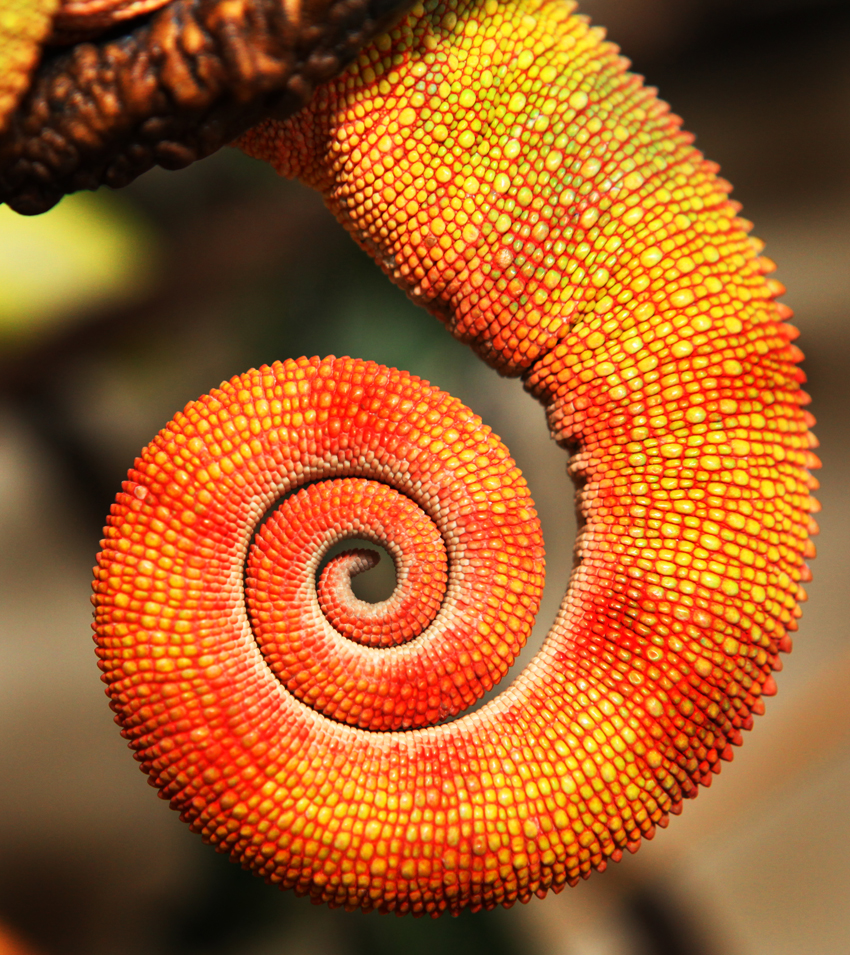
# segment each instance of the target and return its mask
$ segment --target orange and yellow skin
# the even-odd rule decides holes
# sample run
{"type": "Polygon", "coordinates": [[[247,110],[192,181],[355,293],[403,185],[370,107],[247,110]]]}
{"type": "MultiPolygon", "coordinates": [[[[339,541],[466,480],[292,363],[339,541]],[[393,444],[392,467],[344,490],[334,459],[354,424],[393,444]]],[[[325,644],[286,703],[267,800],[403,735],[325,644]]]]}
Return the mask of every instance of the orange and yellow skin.
{"type": "Polygon", "coordinates": [[[506,691],[478,712],[441,723],[498,679],[525,637],[543,583],[539,532],[523,480],[495,440],[460,403],[402,373],[346,359],[302,360],[248,373],[187,407],[146,449],[112,511],[95,579],[98,652],[117,717],[151,780],[203,837],[270,880],[337,905],[418,913],[507,905],[573,882],[637,847],[712,778],[775,688],[772,675],[796,625],[812,544],[814,443],[788,310],[774,301],[781,289],[721,181],[668,111],[568,2],[459,2],[421,5],[287,122],[266,122],[243,137],[241,147],[321,189],[342,222],[397,282],[503,374],[519,375],[546,409],[554,438],[570,449],[582,525],[569,589],[542,652],[506,691]],[[315,590],[315,571],[330,542],[364,535],[387,545],[407,581],[407,554],[422,548],[423,605],[401,586],[382,618],[354,598],[345,577],[369,564],[363,553],[337,559],[315,590]],[[254,529],[273,500],[309,482],[259,534],[242,573],[254,529]],[[389,531],[382,520],[397,507],[400,530],[389,531]],[[385,484],[413,501],[413,509],[387,493],[385,484]]]}
{"type": "Polygon", "coordinates": [[[59,0],[4,0],[0,18],[0,134],[4,131],[8,120],[27,88],[30,76],[38,61],[42,44],[51,31],[52,19],[59,6],[59,0]]]}

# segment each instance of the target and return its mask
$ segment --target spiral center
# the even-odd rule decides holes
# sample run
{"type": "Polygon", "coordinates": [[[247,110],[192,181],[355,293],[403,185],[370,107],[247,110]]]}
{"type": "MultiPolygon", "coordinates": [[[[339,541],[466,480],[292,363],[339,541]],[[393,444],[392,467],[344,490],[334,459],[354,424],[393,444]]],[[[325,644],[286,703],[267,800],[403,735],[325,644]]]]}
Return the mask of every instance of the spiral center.
{"type": "Polygon", "coordinates": [[[365,603],[380,604],[391,598],[397,587],[396,561],[384,547],[371,539],[360,537],[351,537],[334,544],[327,552],[319,567],[316,584],[332,560],[342,554],[352,551],[368,552],[374,555],[373,561],[369,567],[351,574],[351,589],[355,597],[365,603]]]}
{"type": "Polygon", "coordinates": [[[441,717],[441,693],[431,691],[434,647],[411,648],[411,643],[424,634],[440,613],[448,579],[448,556],[439,528],[421,507],[404,494],[380,482],[361,478],[347,478],[313,483],[287,497],[257,532],[246,566],[246,601],[255,638],[269,666],[291,693],[326,715],[372,728],[398,728],[441,717]],[[370,582],[372,602],[353,592],[353,579],[380,575],[376,573],[383,563],[384,593],[370,582]],[[385,552],[381,562],[376,545],[385,552]]]}

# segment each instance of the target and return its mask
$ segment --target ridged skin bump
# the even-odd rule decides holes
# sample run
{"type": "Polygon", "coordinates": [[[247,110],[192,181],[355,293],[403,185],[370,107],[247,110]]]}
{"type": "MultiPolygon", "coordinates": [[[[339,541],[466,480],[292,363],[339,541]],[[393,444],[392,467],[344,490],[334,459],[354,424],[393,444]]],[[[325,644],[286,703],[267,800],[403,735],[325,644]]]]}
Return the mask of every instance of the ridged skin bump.
{"type": "Polygon", "coordinates": [[[126,21],[149,14],[168,4],[172,0],[61,0],[52,24],[52,32],[51,43],[64,43],[91,36],[95,36],[126,21]]]}
{"type": "MultiPolygon", "coordinates": [[[[539,655],[510,687],[481,711],[429,728],[417,720],[497,678],[539,596],[538,545],[522,480],[487,483],[498,472],[455,450],[467,432],[441,410],[431,426],[457,432],[418,436],[433,416],[412,397],[409,411],[380,403],[412,385],[398,373],[348,361],[292,363],[251,373],[188,408],[147,449],[113,510],[95,584],[99,652],[118,719],[152,781],[207,839],[271,880],[338,905],[418,913],[507,904],[574,882],[638,846],[712,778],[770,694],[809,580],[815,456],[789,311],[775,301],[781,289],[713,167],[609,43],[565,2],[488,0],[420,5],[288,121],[267,121],[241,139],[242,148],[319,188],[340,219],[390,276],[503,374],[519,375],[547,410],[553,437],[570,450],[581,522],[573,575],[557,619],[539,655]],[[369,520],[283,518],[258,536],[247,570],[252,633],[242,595],[242,562],[255,524],[283,489],[321,474],[389,484],[434,518],[447,550],[449,587],[435,619],[408,642],[395,646],[395,617],[360,643],[334,632],[316,607],[357,631],[368,616],[333,569],[318,600],[310,584],[331,538],[383,535],[369,520]],[[441,474],[455,457],[464,476],[456,490],[506,523],[508,543],[482,545],[498,566],[486,599],[462,604],[490,615],[467,647],[430,664],[425,644],[441,642],[445,619],[466,599],[453,591],[459,523],[439,523],[433,493],[455,500],[441,474]],[[317,541],[291,581],[273,552],[292,546],[275,538],[287,522],[317,541]],[[320,382],[332,407],[349,402],[352,426],[321,430],[320,382]],[[389,460],[379,442],[404,424],[413,458],[389,460]],[[359,374],[373,381],[356,400],[343,388],[359,374]],[[417,484],[413,465],[438,469],[441,479],[417,484]],[[392,666],[423,664],[404,685],[392,666]],[[394,708],[405,690],[416,703],[394,708]]],[[[352,554],[341,561],[354,572],[370,559],[352,554]]],[[[344,494],[366,498],[371,493],[355,482],[344,494]]],[[[443,574],[437,553],[426,574],[443,574]]],[[[348,500],[334,484],[328,500],[348,500]]]]}

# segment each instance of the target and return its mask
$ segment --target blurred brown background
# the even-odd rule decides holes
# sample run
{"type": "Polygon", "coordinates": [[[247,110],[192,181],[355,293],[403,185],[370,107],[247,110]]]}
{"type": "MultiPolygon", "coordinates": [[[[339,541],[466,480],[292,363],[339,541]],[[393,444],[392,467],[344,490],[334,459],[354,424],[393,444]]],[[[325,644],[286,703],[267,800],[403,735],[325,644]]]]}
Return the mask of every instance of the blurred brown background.
{"type": "Polygon", "coordinates": [[[583,9],[604,25],[722,167],[790,290],[785,300],[796,310],[822,445],[823,527],[809,606],[766,716],[714,785],[641,852],[571,891],[507,911],[429,921],[333,912],[265,886],[201,844],[151,792],[114,727],[98,678],[89,633],[89,577],[103,516],[133,455],[185,402],[252,365],[302,354],[352,354],[409,369],[463,398],[503,437],[527,474],[547,531],[548,581],[537,637],[546,632],[565,586],[572,543],[572,499],[562,452],[549,445],[542,413],[514,382],[502,381],[403,297],[351,243],[313,195],[230,149],[179,174],[154,171],[122,193],[75,196],[44,217],[28,221],[0,209],[0,918],[43,955],[278,955],[383,955],[439,951],[495,955],[846,955],[850,950],[850,693],[848,581],[850,336],[846,314],[850,279],[850,9],[845,1],[782,0],[586,0],[583,9]]]}

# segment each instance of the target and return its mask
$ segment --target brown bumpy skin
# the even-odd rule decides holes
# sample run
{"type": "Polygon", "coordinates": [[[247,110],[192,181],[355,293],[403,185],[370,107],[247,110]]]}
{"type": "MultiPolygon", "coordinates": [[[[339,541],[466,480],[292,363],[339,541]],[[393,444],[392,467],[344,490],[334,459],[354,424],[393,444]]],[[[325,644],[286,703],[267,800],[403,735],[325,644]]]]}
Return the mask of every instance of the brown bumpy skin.
{"type": "MultiPolygon", "coordinates": [[[[136,25],[127,20],[127,34],[82,42],[44,61],[0,142],[0,199],[22,214],[37,214],[50,208],[66,193],[105,185],[121,187],[155,165],[176,170],[210,154],[266,115],[287,116],[309,100],[315,85],[341,70],[366,40],[399,16],[410,0],[304,0],[288,3],[277,0],[173,0],[136,25]]],[[[58,27],[76,35],[104,26],[104,13],[87,15],[84,9],[57,18],[58,27]]],[[[120,8],[108,15],[113,19],[126,11],[120,8]]]]}
{"type": "MultiPolygon", "coordinates": [[[[774,302],[781,289],[717,174],[661,102],[628,72],[617,50],[562,0],[446,0],[417,7],[289,120],[264,122],[241,139],[242,148],[321,189],[333,211],[390,276],[502,373],[518,375],[546,408],[554,438],[570,450],[581,521],[574,573],[556,621],[538,657],[503,694],[477,712],[440,724],[499,675],[522,642],[539,595],[542,552],[523,480],[480,422],[442,393],[400,372],[346,359],[302,360],[250,372],[187,407],[144,451],[110,515],[95,580],[97,650],[117,718],[150,779],[203,837],[273,882],[344,906],[418,913],[507,905],[573,882],[636,848],[706,784],[763,709],[805,597],[817,460],[788,310],[774,302]],[[317,564],[332,540],[364,533],[392,548],[435,538],[405,510],[396,540],[376,518],[392,505],[383,484],[391,485],[431,519],[446,547],[448,581],[438,614],[410,622],[407,643],[396,603],[378,626],[341,580],[339,563],[314,587],[317,564]],[[305,483],[312,486],[287,499],[250,547],[255,527],[276,497],[305,483]]],[[[444,571],[439,547],[422,544],[428,608],[444,571]]],[[[341,560],[352,573],[370,559],[354,553],[341,560]]]]}
{"type": "Polygon", "coordinates": [[[52,23],[52,32],[49,40],[51,44],[69,43],[93,37],[122,23],[153,12],[168,4],[172,0],[62,0],[52,23]]]}

